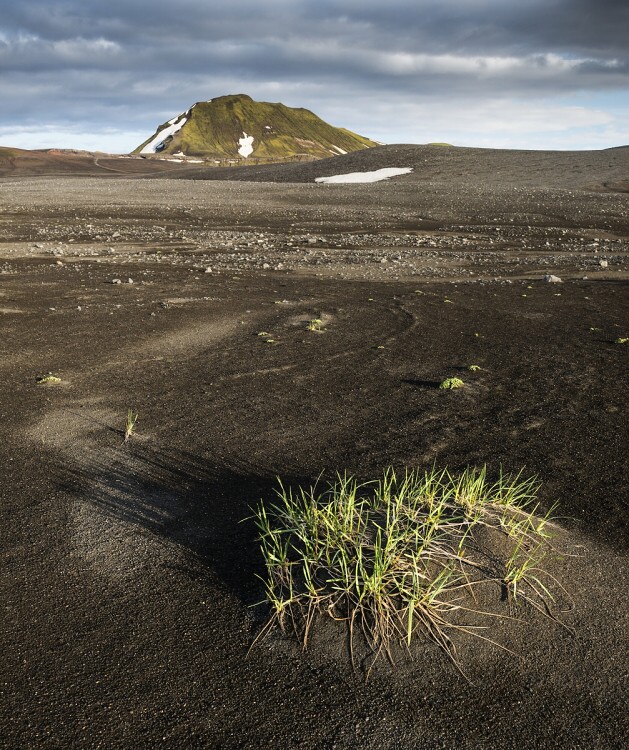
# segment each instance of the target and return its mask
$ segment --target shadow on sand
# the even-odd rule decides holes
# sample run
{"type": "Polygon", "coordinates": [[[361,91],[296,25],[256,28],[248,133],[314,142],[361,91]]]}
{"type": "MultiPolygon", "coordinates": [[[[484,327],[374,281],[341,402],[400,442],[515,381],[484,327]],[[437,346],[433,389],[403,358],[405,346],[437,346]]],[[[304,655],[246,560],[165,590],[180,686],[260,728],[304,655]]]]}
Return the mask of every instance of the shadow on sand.
{"type": "MultiPolygon", "coordinates": [[[[146,446],[138,442],[131,445],[102,451],[88,457],[73,467],[64,467],[60,482],[64,490],[94,506],[94,510],[129,527],[136,527],[176,546],[190,555],[196,564],[190,564],[190,575],[198,575],[199,564],[211,571],[247,606],[263,599],[263,587],[256,574],[263,575],[264,570],[257,540],[257,530],[251,516],[260,501],[272,503],[276,495],[277,479],[273,476],[254,476],[244,468],[219,466],[187,451],[146,446]]],[[[284,486],[307,482],[302,479],[282,476],[284,486]]],[[[254,610],[262,620],[266,614],[263,606],[254,610]]]]}

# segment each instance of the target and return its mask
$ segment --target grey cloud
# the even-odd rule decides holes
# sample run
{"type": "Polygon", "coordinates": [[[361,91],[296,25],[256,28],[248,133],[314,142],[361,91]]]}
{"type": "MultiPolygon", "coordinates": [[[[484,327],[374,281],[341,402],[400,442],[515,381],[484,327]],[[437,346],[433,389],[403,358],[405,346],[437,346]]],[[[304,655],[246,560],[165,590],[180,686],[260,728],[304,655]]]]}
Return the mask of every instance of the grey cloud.
{"type": "Polygon", "coordinates": [[[34,121],[44,113],[48,120],[109,119],[149,128],[197,100],[226,93],[278,91],[275,99],[303,107],[324,99],[315,92],[327,91],[325,101],[381,95],[405,97],[534,97],[629,89],[629,56],[626,34],[629,24],[629,4],[624,0],[434,0],[269,0],[236,0],[227,4],[219,0],[107,0],[0,0],[4,6],[0,15],[0,124],[34,121]]]}
{"type": "Polygon", "coordinates": [[[21,0],[4,10],[2,25],[17,31],[25,31],[53,40],[77,36],[88,38],[101,36],[131,45],[158,41],[278,38],[310,36],[350,39],[357,43],[395,43],[396,48],[437,52],[445,50],[468,54],[488,53],[497,54],[542,52],[551,50],[595,56],[627,55],[626,37],[629,26],[629,5],[623,0],[525,0],[513,4],[504,0],[423,0],[391,0],[387,3],[366,0],[267,0],[263,3],[244,0],[228,3],[199,0],[122,2],[118,0],[67,0],[61,4],[50,0],[21,0]]]}

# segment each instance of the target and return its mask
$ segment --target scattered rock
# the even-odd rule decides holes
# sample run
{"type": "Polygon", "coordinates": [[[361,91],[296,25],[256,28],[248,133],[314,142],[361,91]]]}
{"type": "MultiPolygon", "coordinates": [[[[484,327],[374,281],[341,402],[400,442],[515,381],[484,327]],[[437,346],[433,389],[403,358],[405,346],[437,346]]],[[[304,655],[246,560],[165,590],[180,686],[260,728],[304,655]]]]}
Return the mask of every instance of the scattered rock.
{"type": "Polygon", "coordinates": [[[608,261],[603,259],[599,259],[598,263],[601,268],[607,268],[608,266],[608,261]]]}
{"type": "Polygon", "coordinates": [[[120,284],[122,283],[121,279],[115,278],[116,279],[112,279],[110,283],[115,284],[120,284]]]}
{"type": "Polygon", "coordinates": [[[548,283],[563,283],[561,278],[555,275],[551,274],[545,274],[542,280],[548,283]]]}

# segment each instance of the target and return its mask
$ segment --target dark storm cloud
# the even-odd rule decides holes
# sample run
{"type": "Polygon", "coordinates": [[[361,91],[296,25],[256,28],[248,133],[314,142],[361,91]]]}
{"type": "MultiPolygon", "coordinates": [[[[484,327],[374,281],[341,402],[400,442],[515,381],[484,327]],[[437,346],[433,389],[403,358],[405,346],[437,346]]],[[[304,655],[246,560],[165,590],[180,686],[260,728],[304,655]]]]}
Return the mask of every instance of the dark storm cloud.
{"type": "Polygon", "coordinates": [[[170,41],[254,40],[263,37],[280,38],[322,36],[365,42],[398,40],[394,47],[435,52],[446,48],[454,52],[471,54],[519,52],[525,54],[551,51],[606,57],[627,54],[627,33],[629,26],[629,4],[624,0],[526,0],[514,3],[503,0],[445,0],[425,2],[414,0],[391,0],[386,3],[363,0],[268,0],[262,3],[245,0],[229,3],[188,0],[170,2],[79,0],[20,0],[3,9],[1,26],[10,31],[30,33],[52,41],[76,37],[93,38],[103,37],[130,45],[170,41]]]}
{"type": "Polygon", "coordinates": [[[629,4],[624,0],[523,0],[516,3],[503,0],[378,0],[235,0],[229,4],[216,0],[134,0],[0,0],[3,7],[0,16],[0,93],[3,103],[0,124],[38,119],[45,110],[48,120],[105,117],[109,108],[121,121],[151,128],[175,109],[184,109],[193,101],[236,91],[254,95],[272,90],[288,104],[309,106],[312,92],[318,92],[313,101],[340,99],[380,94],[407,96],[533,96],[626,89],[629,85],[629,4]]]}
{"type": "Polygon", "coordinates": [[[624,0],[521,0],[517,3],[506,0],[444,0],[440,2],[414,2],[410,0],[388,4],[355,1],[343,2],[324,0],[318,6],[321,12],[338,13],[354,20],[365,22],[380,33],[397,36],[405,47],[419,46],[423,49],[435,52],[443,49],[444,45],[454,52],[468,54],[530,54],[550,52],[609,57],[627,55],[627,34],[629,30],[629,4],[624,0]]]}

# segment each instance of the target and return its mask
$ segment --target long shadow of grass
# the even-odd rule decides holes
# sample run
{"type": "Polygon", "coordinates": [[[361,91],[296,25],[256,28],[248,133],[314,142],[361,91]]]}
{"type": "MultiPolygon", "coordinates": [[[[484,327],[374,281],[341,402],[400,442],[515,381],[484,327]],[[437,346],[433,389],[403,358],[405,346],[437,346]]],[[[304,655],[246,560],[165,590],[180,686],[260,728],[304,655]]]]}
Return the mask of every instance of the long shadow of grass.
{"type": "MultiPolygon", "coordinates": [[[[79,464],[72,467],[64,466],[61,482],[65,489],[91,503],[100,511],[122,523],[135,526],[186,551],[197,565],[190,565],[190,575],[198,575],[198,562],[209,569],[244,603],[250,605],[262,599],[262,586],[255,574],[262,575],[264,570],[257,540],[257,531],[251,518],[252,510],[261,501],[272,502],[275,497],[276,478],[272,476],[257,476],[243,469],[218,466],[190,452],[165,448],[154,448],[137,443],[131,448],[112,449],[89,455],[79,464]]],[[[298,483],[300,479],[282,477],[284,484],[298,483]]]]}

